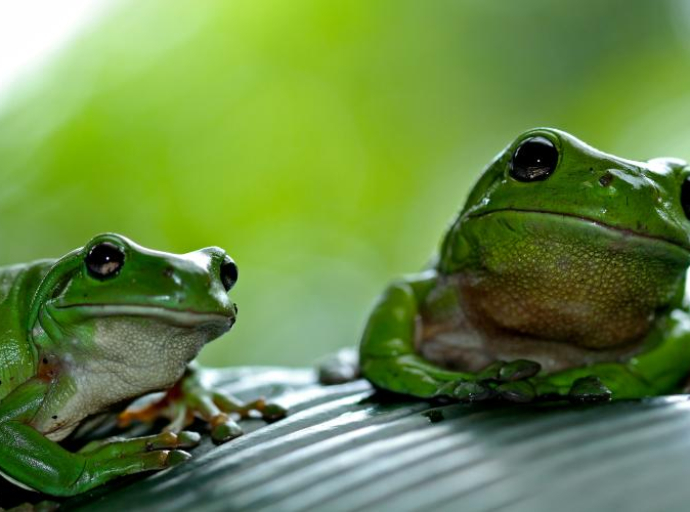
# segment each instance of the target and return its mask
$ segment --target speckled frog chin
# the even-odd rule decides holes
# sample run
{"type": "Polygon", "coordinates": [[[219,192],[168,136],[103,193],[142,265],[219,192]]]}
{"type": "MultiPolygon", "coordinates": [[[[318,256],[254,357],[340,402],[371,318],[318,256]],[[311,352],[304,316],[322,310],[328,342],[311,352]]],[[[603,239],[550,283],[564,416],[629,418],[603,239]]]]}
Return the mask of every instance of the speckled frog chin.
{"type": "Polygon", "coordinates": [[[422,397],[441,396],[465,400],[480,400],[499,396],[513,401],[563,397],[579,400],[642,397],[680,391],[690,374],[690,314],[685,285],[690,256],[690,168],[681,160],[665,157],[638,163],[602,153],[564,132],[552,129],[533,129],[521,135],[496,157],[479,179],[460,214],[444,237],[433,268],[395,283],[388,288],[372,312],[361,343],[360,362],[363,374],[377,387],[422,397]]]}

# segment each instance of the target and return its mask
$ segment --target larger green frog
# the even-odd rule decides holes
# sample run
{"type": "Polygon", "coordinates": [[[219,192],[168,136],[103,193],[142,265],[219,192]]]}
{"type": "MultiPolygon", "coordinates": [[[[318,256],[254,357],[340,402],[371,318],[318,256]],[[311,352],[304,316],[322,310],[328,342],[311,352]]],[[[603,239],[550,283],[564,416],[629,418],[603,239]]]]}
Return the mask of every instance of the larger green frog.
{"type": "Polygon", "coordinates": [[[261,410],[267,419],[276,419],[283,411],[260,400],[245,405],[206,388],[188,364],[205,344],[230,329],[238,312],[228,293],[239,277],[234,261],[220,248],[212,247],[180,256],[146,249],[121,236],[107,233],[56,261],[48,260],[0,268],[0,474],[20,486],[58,496],[75,495],[120,476],[170,467],[190,457],[184,449],[198,444],[199,434],[182,431],[197,415],[209,423],[215,440],[221,442],[241,434],[230,414],[246,415],[252,410],[261,410]],[[164,433],[141,438],[95,440],[74,454],[58,444],[88,418],[148,392],[172,388],[163,399],[123,415],[120,420],[168,418],[172,423],[164,433]]]}
{"type": "Polygon", "coordinates": [[[686,288],[686,273],[690,260],[690,168],[681,159],[661,158],[640,162],[622,159],[596,150],[567,133],[553,129],[533,129],[521,135],[491,162],[469,195],[466,204],[443,238],[438,257],[430,269],[390,285],[372,312],[361,343],[360,362],[363,375],[380,388],[422,397],[446,397],[469,401],[500,397],[518,402],[540,398],[568,398],[578,400],[597,400],[635,398],[681,391],[690,373],[690,303],[686,288]]]}

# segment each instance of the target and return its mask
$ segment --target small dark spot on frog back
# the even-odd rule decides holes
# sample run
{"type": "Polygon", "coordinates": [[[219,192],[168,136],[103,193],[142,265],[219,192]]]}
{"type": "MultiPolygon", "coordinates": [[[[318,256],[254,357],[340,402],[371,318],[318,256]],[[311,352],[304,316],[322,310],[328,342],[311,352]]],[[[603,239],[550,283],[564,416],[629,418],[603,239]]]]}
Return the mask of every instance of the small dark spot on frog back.
{"type": "Polygon", "coordinates": [[[437,423],[443,421],[445,418],[442,410],[436,409],[432,409],[421,414],[428,419],[430,423],[437,423]]]}
{"type": "Polygon", "coordinates": [[[599,181],[600,185],[604,187],[608,187],[612,182],[614,180],[614,176],[609,172],[608,171],[600,177],[598,181],[599,181]]]}

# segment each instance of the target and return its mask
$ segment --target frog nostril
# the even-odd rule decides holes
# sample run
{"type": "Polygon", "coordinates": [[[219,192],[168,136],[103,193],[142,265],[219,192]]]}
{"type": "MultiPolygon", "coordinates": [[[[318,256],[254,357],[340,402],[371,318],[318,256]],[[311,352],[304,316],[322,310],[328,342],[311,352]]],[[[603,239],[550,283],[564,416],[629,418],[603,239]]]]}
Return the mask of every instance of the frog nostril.
{"type": "Polygon", "coordinates": [[[174,270],[172,266],[169,266],[165,268],[163,272],[163,276],[167,278],[172,278],[174,274],[174,270]]]}
{"type": "Polygon", "coordinates": [[[226,291],[230,291],[235,284],[238,278],[238,270],[237,266],[232,259],[227,255],[220,267],[220,278],[224,288],[226,291]]]}
{"type": "Polygon", "coordinates": [[[614,175],[607,171],[607,172],[600,177],[598,181],[599,181],[600,185],[604,187],[608,187],[612,182],[614,179],[614,175]]]}

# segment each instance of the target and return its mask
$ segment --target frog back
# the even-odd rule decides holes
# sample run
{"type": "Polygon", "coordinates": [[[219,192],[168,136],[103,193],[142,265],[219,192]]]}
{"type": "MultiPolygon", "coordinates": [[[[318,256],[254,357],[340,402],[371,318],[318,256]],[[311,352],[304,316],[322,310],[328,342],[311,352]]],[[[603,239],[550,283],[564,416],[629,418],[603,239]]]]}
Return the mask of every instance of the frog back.
{"type": "Polygon", "coordinates": [[[36,351],[30,336],[28,324],[28,318],[32,299],[41,281],[53,263],[53,260],[40,260],[32,263],[0,267],[0,401],[15,388],[36,374],[36,351]]]}

